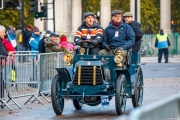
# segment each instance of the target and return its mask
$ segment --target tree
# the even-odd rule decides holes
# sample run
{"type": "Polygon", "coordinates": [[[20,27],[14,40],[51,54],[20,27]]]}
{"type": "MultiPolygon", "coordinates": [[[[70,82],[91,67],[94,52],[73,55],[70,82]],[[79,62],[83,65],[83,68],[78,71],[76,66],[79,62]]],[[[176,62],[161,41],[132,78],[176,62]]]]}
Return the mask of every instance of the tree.
{"type": "Polygon", "coordinates": [[[97,14],[98,11],[100,11],[100,0],[82,0],[82,13],[84,14],[86,12],[94,12],[92,13],[97,14]]]}
{"type": "Polygon", "coordinates": [[[126,1],[128,0],[111,0],[111,11],[118,10],[122,11],[122,13],[124,13],[130,11],[130,0],[126,1]]]}
{"type": "MultiPolygon", "coordinates": [[[[6,28],[11,25],[15,27],[16,27],[21,24],[21,20],[22,12],[18,10],[14,9],[10,9],[12,10],[0,10],[0,24],[6,27],[6,28]]],[[[29,10],[30,9],[29,2],[31,0],[25,0],[24,13],[24,17],[25,17],[24,21],[25,25],[30,25],[28,24],[33,25],[34,23],[34,18],[33,13],[30,13],[29,10]]],[[[21,1],[20,2],[21,4],[21,1]]]]}
{"type": "Polygon", "coordinates": [[[157,33],[159,29],[160,25],[160,5],[159,0],[147,1],[149,0],[141,0],[141,23],[142,27],[141,28],[144,32],[145,33],[157,33]]]}
{"type": "Polygon", "coordinates": [[[180,26],[179,28],[180,24],[180,6],[179,8],[180,4],[180,1],[175,0],[171,0],[171,20],[174,20],[174,23],[177,24],[177,30],[176,28],[175,32],[180,32],[180,26]]]}

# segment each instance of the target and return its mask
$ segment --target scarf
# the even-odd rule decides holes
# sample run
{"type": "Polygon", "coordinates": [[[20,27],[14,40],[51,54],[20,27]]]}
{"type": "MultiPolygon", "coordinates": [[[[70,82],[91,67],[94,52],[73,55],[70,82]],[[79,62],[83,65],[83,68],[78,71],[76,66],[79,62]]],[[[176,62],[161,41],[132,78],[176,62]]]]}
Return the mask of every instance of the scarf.
{"type": "Polygon", "coordinates": [[[121,21],[122,22],[117,22],[113,20],[112,19],[112,24],[116,27],[117,27],[123,22],[121,21]]]}

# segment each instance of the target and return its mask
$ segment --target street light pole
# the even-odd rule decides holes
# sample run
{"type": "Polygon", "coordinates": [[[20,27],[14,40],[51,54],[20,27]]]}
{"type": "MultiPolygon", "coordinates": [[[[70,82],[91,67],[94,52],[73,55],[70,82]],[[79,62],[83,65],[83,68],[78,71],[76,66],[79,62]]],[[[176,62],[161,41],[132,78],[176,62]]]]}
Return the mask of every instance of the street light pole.
{"type": "Polygon", "coordinates": [[[55,26],[55,0],[53,0],[53,20],[54,32],[56,32],[55,29],[56,31],[55,26]]]}
{"type": "Polygon", "coordinates": [[[135,13],[134,17],[136,22],[137,20],[137,13],[138,15],[137,11],[138,13],[137,8],[137,0],[135,0],[135,4],[133,5],[135,5],[134,10],[135,8],[134,12],[135,10],[134,14],[135,13]]]}

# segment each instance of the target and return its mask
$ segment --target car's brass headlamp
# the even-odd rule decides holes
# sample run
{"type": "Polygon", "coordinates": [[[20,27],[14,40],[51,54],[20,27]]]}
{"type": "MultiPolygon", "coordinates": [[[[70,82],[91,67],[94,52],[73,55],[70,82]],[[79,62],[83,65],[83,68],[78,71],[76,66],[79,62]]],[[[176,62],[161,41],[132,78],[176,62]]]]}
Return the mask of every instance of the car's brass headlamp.
{"type": "Polygon", "coordinates": [[[123,65],[123,58],[124,60],[123,56],[123,52],[122,54],[123,50],[119,50],[115,49],[114,52],[115,53],[114,62],[118,64],[117,65],[118,67],[122,67],[123,65]]]}
{"type": "Polygon", "coordinates": [[[66,62],[67,65],[70,66],[72,65],[72,57],[70,53],[64,55],[64,60],[63,58],[64,62],[66,62]]]}

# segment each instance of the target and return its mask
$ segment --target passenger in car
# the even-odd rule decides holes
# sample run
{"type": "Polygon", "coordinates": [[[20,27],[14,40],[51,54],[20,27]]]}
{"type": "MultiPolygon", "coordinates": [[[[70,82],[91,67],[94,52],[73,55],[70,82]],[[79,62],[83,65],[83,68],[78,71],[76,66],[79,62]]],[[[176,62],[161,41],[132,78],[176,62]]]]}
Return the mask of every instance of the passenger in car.
{"type": "Polygon", "coordinates": [[[135,35],[131,27],[127,24],[126,23],[122,17],[122,12],[118,10],[114,10],[112,13],[112,20],[109,24],[105,29],[103,34],[103,38],[102,45],[103,49],[99,51],[98,55],[113,55],[115,51],[122,50],[123,52],[123,56],[126,56],[127,54],[127,50],[131,49],[132,47],[135,43],[135,35]]]}

